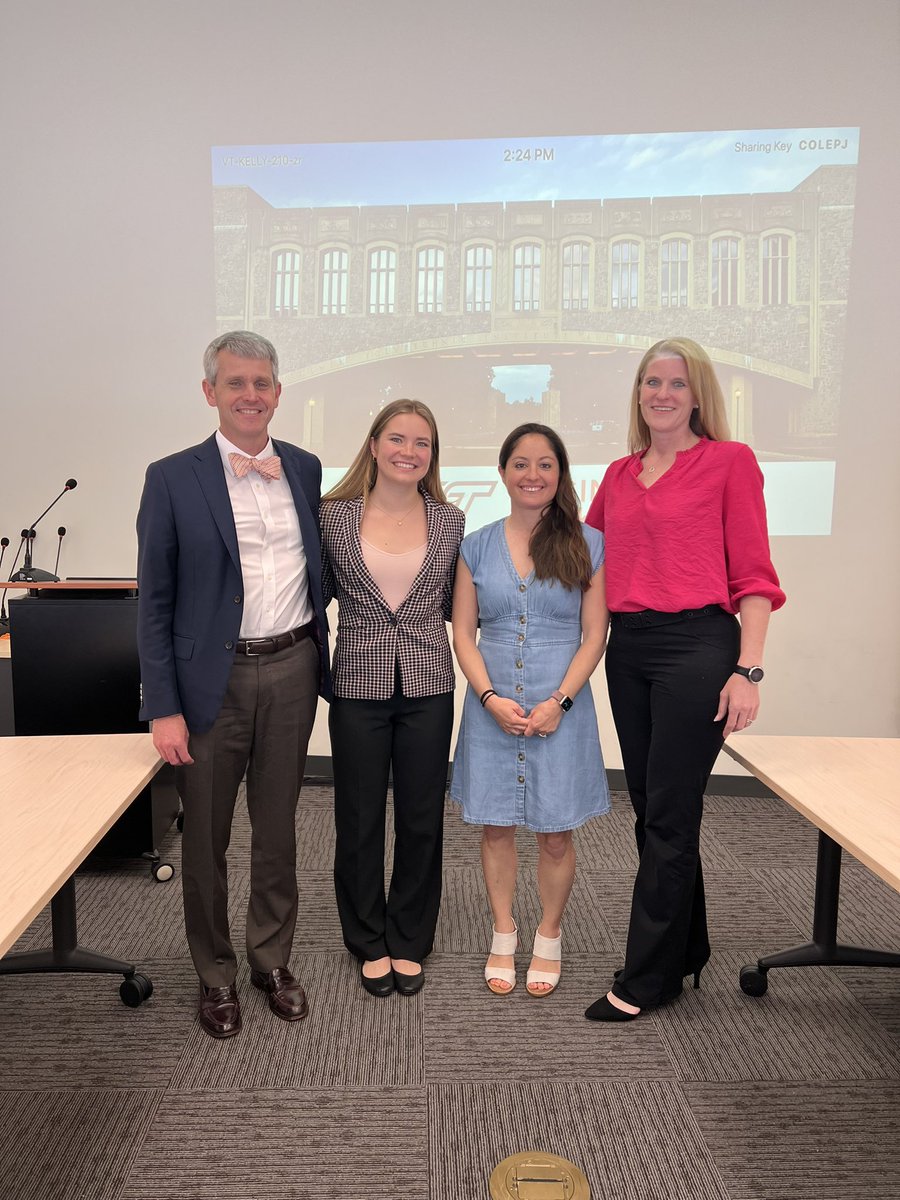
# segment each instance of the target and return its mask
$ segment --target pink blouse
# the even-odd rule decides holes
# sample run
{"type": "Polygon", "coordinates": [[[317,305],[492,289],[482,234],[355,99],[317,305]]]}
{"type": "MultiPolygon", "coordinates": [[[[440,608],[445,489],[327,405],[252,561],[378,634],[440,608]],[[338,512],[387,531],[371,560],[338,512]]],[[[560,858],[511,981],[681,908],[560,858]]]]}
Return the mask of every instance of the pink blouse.
{"type": "Polygon", "coordinates": [[[763,489],[763,477],[752,450],[741,442],[701,440],[695,447],[677,454],[675,463],[649,489],[640,481],[641,454],[634,454],[610,464],[590,508],[585,522],[602,531],[606,539],[606,584],[609,609],[614,612],[656,611],[677,612],[716,603],[733,614],[744,596],[761,596],[771,600],[774,611],[786,600],[770,558],[763,489]]]}

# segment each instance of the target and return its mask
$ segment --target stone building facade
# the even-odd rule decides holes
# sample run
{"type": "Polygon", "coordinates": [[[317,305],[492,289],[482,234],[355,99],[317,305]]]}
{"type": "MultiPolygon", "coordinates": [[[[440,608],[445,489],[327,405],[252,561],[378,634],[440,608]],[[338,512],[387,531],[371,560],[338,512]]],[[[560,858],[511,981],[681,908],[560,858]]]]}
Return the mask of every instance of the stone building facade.
{"type": "MultiPolygon", "coordinates": [[[[366,364],[483,348],[629,352],[629,358],[666,334],[690,336],[705,346],[716,364],[728,401],[734,434],[775,455],[827,457],[837,431],[852,233],[855,167],[821,166],[791,192],[693,197],[299,209],[275,209],[248,187],[224,186],[214,188],[218,328],[254,328],[272,339],[280,351],[283,379],[324,398],[305,433],[312,442],[320,441],[327,410],[328,377],[366,364]]],[[[556,411],[566,420],[565,387],[556,411]]]]}

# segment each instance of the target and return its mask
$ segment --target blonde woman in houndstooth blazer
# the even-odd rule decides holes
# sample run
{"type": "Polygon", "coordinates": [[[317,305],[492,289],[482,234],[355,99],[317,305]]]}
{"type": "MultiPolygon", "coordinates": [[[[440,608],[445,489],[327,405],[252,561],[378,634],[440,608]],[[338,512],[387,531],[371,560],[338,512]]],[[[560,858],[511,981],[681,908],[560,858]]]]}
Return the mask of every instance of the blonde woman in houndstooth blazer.
{"type": "Polygon", "coordinates": [[[438,431],[431,410],[416,400],[397,400],[379,413],[362,448],[343,480],[323,498],[320,511],[325,602],[337,597],[339,609],[333,673],[334,695],[329,716],[335,787],[335,887],[345,946],[359,960],[362,986],[373,995],[414,994],[424,984],[423,960],[431,950],[440,902],[444,800],[453,714],[454,671],[447,632],[456,562],[464,528],[464,513],[447,502],[440,484],[438,431]],[[392,877],[385,896],[384,869],[386,797],[390,775],[393,781],[395,847],[392,877]]]}

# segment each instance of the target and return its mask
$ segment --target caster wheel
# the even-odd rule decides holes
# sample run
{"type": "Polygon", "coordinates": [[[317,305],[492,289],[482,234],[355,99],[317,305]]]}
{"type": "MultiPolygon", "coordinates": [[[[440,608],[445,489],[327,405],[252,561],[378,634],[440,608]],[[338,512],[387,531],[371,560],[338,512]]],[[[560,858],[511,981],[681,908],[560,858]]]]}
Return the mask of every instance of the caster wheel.
{"type": "Polygon", "coordinates": [[[739,979],[741,990],[748,995],[758,997],[765,994],[768,986],[766,972],[754,966],[746,966],[741,969],[739,979]]]}
{"type": "Polygon", "coordinates": [[[184,824],[184,811],[180,810],[177,815],[176,820],[176,827],[179,832],[183,832],[184,824]]]}
{"type": "Polygon", "coordinates": [[[153,994],[153,982],[146,976],[137,973],[130,977],[126,977],[120,987],[119,992],[121,1000],[126,1006],[136,1008],[153,994]]]}
{"type": "Polygon", "coordinates": [[[154,878],[158,882],[166,882],[172,879],[175,873],[174,868],[170,863],[164,862],[158,862],[151,865],[151,872],[154,878]]]}

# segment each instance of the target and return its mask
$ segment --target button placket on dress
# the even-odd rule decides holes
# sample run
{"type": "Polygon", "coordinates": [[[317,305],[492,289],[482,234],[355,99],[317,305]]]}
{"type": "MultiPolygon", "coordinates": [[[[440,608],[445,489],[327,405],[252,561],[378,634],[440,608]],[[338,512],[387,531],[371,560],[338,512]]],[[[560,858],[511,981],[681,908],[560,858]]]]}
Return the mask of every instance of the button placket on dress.
{"type": "MultiPolygon", "coordinates": [[[[528,614],[528,586],[520,581],[518,585],[517,598],[518,629],[515,648],[514,698],[524,709],[525,689],[524,658],[522,654],[526,638],[528,614]]],[[[527,764],[526,739],[524,733],[516,736],[516,810],[517,822],[521,824],[525,823],[525,809],[527,764]]]]}

